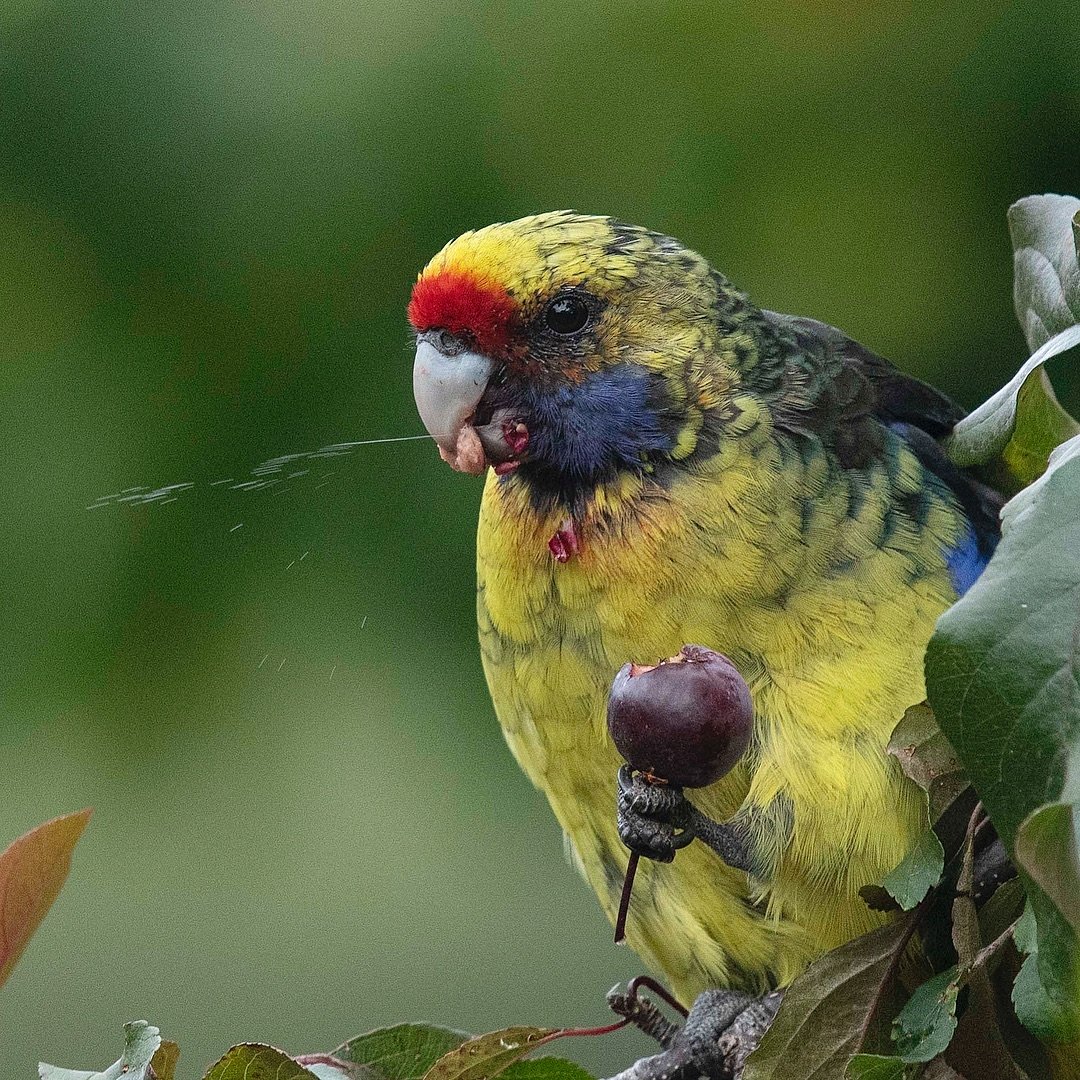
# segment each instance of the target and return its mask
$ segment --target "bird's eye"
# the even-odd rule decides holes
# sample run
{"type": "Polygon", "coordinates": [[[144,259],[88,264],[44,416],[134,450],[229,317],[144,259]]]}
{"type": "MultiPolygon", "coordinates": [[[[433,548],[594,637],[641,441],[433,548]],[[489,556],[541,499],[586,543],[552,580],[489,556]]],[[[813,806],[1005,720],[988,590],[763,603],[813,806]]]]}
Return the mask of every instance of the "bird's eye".
{"type": "Polygon", "coordinates": [[[581,331],[589,321],[591,311],[585,300],[578,296],[570,295],[563,295],[552,300],[545,309],[544,317],[547,327],[556,334],[569,335],[581,331]]]}

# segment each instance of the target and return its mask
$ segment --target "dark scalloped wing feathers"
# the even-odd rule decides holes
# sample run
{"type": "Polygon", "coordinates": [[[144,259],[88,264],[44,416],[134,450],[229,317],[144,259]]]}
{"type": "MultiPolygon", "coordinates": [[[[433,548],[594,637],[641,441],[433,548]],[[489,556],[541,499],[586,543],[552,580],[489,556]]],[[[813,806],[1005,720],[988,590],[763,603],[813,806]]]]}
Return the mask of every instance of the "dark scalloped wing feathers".
{"type": "Polygon", "coordinates": [[[921,463],[952,490],[971,524],[982,551],[989,556],[996,542],[1003,496],[958,467],[948,457],[941,443],[966,412],[942,393],[897,368],[838,329],[812,319],[765,312],[766,320],[789,350],[790,361],[778,410],[778,423],[789,430],[815,433],[830,442],[843,468],[862,467],[882,451],[887,428],[901,436],[921,463]]]}

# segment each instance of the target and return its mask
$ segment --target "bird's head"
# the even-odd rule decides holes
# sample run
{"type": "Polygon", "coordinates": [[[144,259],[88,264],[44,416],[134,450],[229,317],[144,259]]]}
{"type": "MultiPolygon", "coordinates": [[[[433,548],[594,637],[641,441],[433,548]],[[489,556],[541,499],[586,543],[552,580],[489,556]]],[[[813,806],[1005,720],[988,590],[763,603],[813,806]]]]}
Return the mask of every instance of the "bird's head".
{"type": "Polygon", "coordinates": [[[686,461],[716,439],[720,419],[739,409],[740,391],[757,355],[757,310],[701,257],[670,238],[608,218],[555,212],[490,226],[458,237],[437,254],[418,277],[407,312],[418,338],[413,385],[420,415],[446,461],[458,470],[479,474],[492,465],[501,476],[513,472],[552,499],[568,502],[627,468],[651,472],[665,465],[686,461]]]}

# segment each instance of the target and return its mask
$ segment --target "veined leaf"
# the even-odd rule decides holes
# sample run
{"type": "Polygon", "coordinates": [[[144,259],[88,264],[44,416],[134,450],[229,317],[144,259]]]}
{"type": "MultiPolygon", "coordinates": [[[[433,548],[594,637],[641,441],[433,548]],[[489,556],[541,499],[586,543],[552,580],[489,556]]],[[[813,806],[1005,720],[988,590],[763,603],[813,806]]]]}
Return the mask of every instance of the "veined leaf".
{"type": "Polygon", "coordinates": [[[928,794],[929,800],[928,809],[931,823],[935,822],[969,784],[955,751],[941,730],[929,706],[924,703],[908,708],[895,728],[888,744],[887,752],[896,758],[903,772],[928,794]]]}
{"type": "MultiPolygon", "coordinates": [[[[945,861],[945,851],[940,838],[933,827],[968,785],[955,753],[938,726],[929,705],[923,703],[908,709],[895,728],[888,745],[888,753],[896,758],[903,772],[926,793],[928,826],[901,862],[887,875],[881,885],[904,911],[914,908],[941,879],[945,861]]],[[[864,898],[873,907],[880,906],[873,887],[863,889],[864,898]]]]}
{"type": "Polygon", "coordinates": [[[929,891],[940,881],[944,867],[944,851],[941,842],[932,829],[927,827],[904,858],[884,879],[882,885],[904,910],[910,910],[922,901],[929,891]]]}
{"type": "Polygon", "coordinates": [[[907,1074],[907,1067],[903,1059],[893,1056],[869,1055],[861,1054],[851,1059],[848,1065],[847,1074],[849,1080],[904,1080],[907,1074]]]}
{"type": "Polygon", "coordinates": [[[151,1060],[151,1066],[156,1080],[174,1080],[176,1066],[180,1052],[178,1043],[168,1040],[162,1040],[151,1060]]]}
{"type": "Polygon", "coordinates": [[[1080,344],[1080,324],[1066,328],[1037,349],[1005,386],[958,423],[949,437],[947,446],[950,457],[961,467],[973,467],[1002,454],[1020,485],[1030,483],[1044,470],[1050,453],[1057,445],[1080,432],[1080,426],[1057,402],[1043,367],[1048,360],[1080,344]]]}
{"type": "Polygon", "coordinates": [[[1028,874],[1029,890],[1038,925],[1037,961],[1027,963],[1017,989],[1028,1004],[1036,1000],[1030,984],[1036,971],[1048,1008],[1031,1008],[1020,1016],[1037,1036],[1068,1041],[1080,1035],[1080,943],[1065,911],[1056,906],[1052,895],[1075,897],[1080,881],[1075,875],[1078,857],[1073,819],[1080,787],[1074,764],[1080,759],[1080,512],[1080,441],[1079,437],[1053,451],[1047,473],[1008,503],[1002,512],[1003,535],[998,549],[978,583],[942,617],[928,649],[926,664],[928,695],[939,723],[956,750],[1006,846],[1028,874]],[[1033,885],[1041,876],[1052,886],[1049,893],[1033,885]],[[1072,809],[1045,811],[1048,802],[1072,809]]]}
{"type": "Polygon", "coordinates": [[[203,1080],[316,1080],[315,1075],[279,1049],[263,1044],[240,1044],[233,1047],[207,1071],[203,1080]]]}
{"type": "Polygon", "coordinates": [[[913,930],[910,914],[835,949],[814,962],[786,991],[779,1012],[756,1050],[749,1056],[742,1080],[787,1080],[792,1077],[814,1076],[815,1080],[847,1080],[849,1062],[864,1051],[880,1049],[882,1027],[889,1019],[885,1007],[891,997],[897,966],[913,930]]]}
{"type": "Polygon", "coordinates": [[[367,1067],[378,1077],[388,1080],[420,1080],[438,1059],[473,1037],[465,1033],[428,1024],[402,1024],[375,1030],[350,1040],[333,1051],[333,1057],[367,1067]]]}

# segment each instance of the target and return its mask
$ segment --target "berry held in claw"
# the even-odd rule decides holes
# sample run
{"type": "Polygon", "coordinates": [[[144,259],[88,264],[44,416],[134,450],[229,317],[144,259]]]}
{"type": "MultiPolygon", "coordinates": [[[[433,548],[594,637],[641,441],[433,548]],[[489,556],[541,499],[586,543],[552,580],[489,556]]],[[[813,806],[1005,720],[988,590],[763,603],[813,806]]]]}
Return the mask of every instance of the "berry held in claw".
{"type": "Polygon", "coordinates": [[[730,660],[715,651],[696,645],[684,645],[678,654],[651,667],[627,663],[615,677],[608,706],[608,728],[617,748],[632,769],[683,787],[703,787],[723,777],[745,753],[751,737],[753,713],[748,686],[730,660]]]}
{"type": "MultiPolygon", "coordinates": [[[[641,773],[649,782],[684,787],[704,787],[724,777],[746,752],[752,735],[753,711],[748,685],[728,658],[703,646],[687,644],[676,655],[653,665],[624,664],[613,681],[607,712],[608,728],[615,745],[631,768],[641,773]]],[[[638,851],[632,851],[628,863],[615,928],[615,943],[623,940],[630,899],[639,859],[638,851]]]]}

